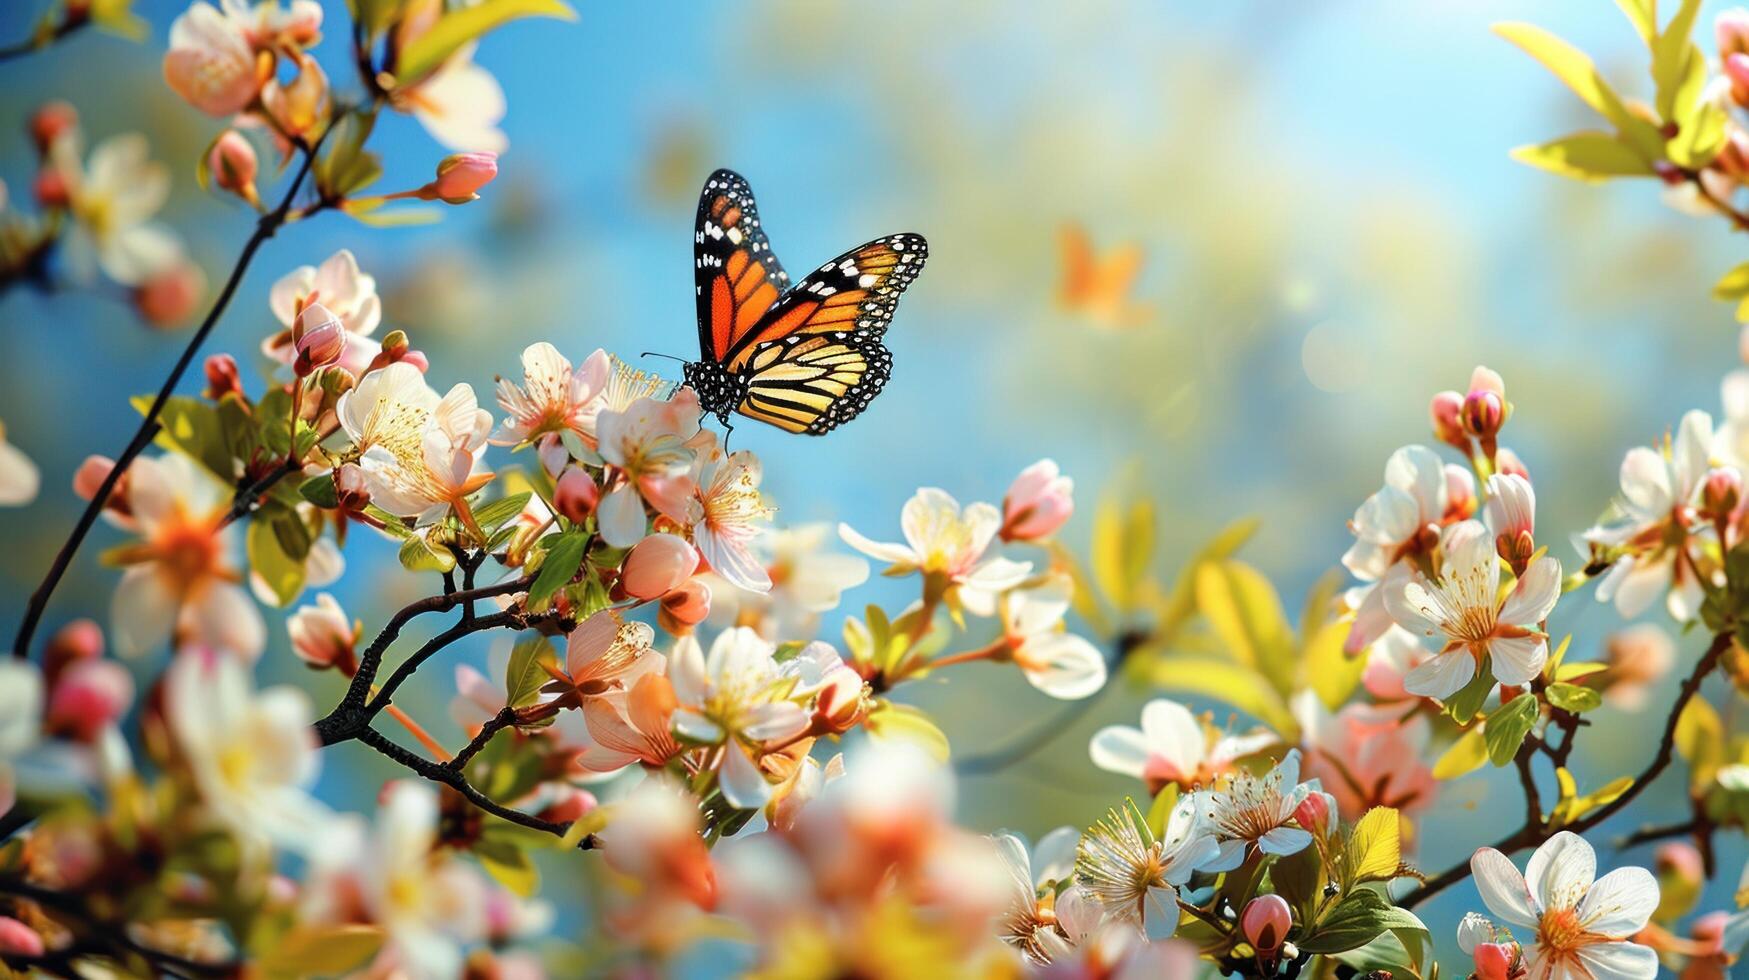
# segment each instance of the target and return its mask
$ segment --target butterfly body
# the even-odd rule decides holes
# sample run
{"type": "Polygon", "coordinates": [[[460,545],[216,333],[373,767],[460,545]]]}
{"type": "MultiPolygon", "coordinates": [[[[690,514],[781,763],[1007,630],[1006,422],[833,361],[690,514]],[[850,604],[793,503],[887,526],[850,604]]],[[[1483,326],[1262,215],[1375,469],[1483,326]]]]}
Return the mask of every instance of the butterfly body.
{"type": "Polygon", "coordinates": [[[881,341],[902,293],[916,277],[927,257],[927,243],[920,235],[898,234],[873,240],[821,266],[794,286],[770,249],[747,181],[731,171],[718,169],[707,180],[701,196],[695,233],[695,278],[701,358],[686,365],[685,377],[706,410],[727,424],[733,412],[797,433],[822,435],[860,415],[889,379],[893,358],[881,341]]]}

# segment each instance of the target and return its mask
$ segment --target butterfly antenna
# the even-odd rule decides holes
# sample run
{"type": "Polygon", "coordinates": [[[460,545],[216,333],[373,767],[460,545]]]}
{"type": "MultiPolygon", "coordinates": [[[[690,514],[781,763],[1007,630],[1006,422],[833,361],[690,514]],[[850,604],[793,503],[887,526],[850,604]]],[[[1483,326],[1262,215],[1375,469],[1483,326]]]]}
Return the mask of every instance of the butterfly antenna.
{"type": "Polygon", "coordinates": [[[672,360],[682,363],[688,363],[685,358],[680,357],[657,352],[647,352],[640,353],[641,357],[655,356],[672,360]]]}

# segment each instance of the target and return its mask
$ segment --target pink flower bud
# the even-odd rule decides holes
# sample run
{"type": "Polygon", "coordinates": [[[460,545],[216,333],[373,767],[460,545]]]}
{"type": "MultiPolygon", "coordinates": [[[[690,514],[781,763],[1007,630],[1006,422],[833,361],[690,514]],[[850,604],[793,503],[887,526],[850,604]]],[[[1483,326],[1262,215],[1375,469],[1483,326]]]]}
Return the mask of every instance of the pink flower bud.
{"type": "Polygon", "coordinates": [[[0,916],[0,954],[25,957],[39,957],[44,955],[45,947],[42,937],[34,930],[18,919],[7,916],[0,916]]]}
{"type": "Polygon", "coordinates": [[[1724,936],[1730,917],[1729,912],[1717,911],[1699,917],[1690,927],[1690,937],[1703,947],[1702,955],[1715,956],[1724,952],[1723,945],[1724,936]]]}
{"type": "Polygon", "coordinates": [[[1437,393],[1430,402],[1430,414],[1435,435],[1438,439],[1467,453],[1471,447],[1463,426],[1462,415],[1465,397],[1456,391],[1447,390],[1437,393]]]}
{"type": "Polygon", "coordinates": [[[1032,541],[1047,537],[1059,529],[1073,513],[1073,480],[1061,475],[1054,460],[1044,459],[1026,468],[1012,483],[1004,500],[1004,521],[1000,534],[1004,541],[1032,541]]]}
{"type": "Polygon", "coordinates": [[[298,377],[306,377],[318,369],[338,362],[344,352],[347,340],[347,332],[341,320],[320,303],[310,303],[299,315],[293,329],[295,351],[294,370],[298,377]]]}
{"type": "Polygon", "coordinates": [[[1703,883],[1705,875],[1703,857],[1693,844],[1683,841],[1664,843],[1655,851],[1655,868],[1661,875],[1669,874],[1684,882],[1698,887],[1703,883]]]}
{"type": "Polygon", "coordinates": [[[258,203],[255,181],[258,171],[258,160],[252,144],[236,129],[228,129],[216,140],[208,154],[207,165],[213,183],[220,188],[236,194],[253,205],[258,203]]]}
{"type": "Polygon", "coordinates": [[[587,520],[594,512],[600,500],[600,490],[590,475],[583,469],[574,466],[566,468],[556,482],[553,503],[558,513],[573,523],[580,523],[587,520]]]}
{"type": "Polygon", "coordinates": [[[455,154],[445,158],[438,164],[435,180],[426,186],[420,196],[427,200],[436,199],[456,206],[479,198],[478,191],[493,180],[498,172],[497,155],[488,151],[455,154]]]}
{"type": "Polygon", "coordinates": [[[699,554],[685,539],[671,533],[655,533],[646,537],[633,547],[622,565],[620,583],[627,595],[639,599],[657,599],[672,591],[691,576],[698,566],[699,554]]]}
{"type": "Polygon", "coordinates": [[[313,669],[326,669],[338,666],[347,675],[356,669],[355,646],[358,639],[358,631],[335,598],[327,593],[320,593],[316,604],[301,607],[287,619],[287,627],[294,653],[313,669]]]}
{"type": "Polygon", "coordinates": [[[1518,950],[1515,944],[1481,943],[1474,948],[1473,956],[1478,980],[1508,980],[1512,973],[1512,968],[1518,957],[1518,950]]]}
{"type": "Polygon", "coordinates": [[[564,795],[537,813],[543,819],[554,822],[569,822],[581,818],[597,808],[598,802],[595,796],[585,789],[573,787],[564,795]]]}
{"type": "Polygon", "coordinates": [[[1302,828],[1320,837],[1326,836],[1329,830],[1331,810],[1329,797],[1324,793],[1312,792],[1295,808],[1294,817],[1302,828]]]}
{"type": "MultiPolygon", "coordinates": [[[[83,499],[90,500],[94,498],[104,482],[109,476],[115,465],[114,461],[101,455],[91,455],[84,460],[76,471],[73,481],[73,488],[76,494],[83,499]]],[[[111,496],[126,496],[118,492],[111,496]]]]}
{"type": "Polygon", "coordinates": [[[70,622],[55,632],[46,645],[44,653],[43,673],[46,684],[51,688],[55,686],[61,673],[75,663],[101,657],[105,647],[102,629],[94,620],[81,618],[70,622]]]}
{"type": "Polygon", "coordinates": [[[411,349],[407,334],[402,330],[394,330],[383,338],[380,351],[373,359],[364,373],[378,369],[392,363],[403,362],[410,363],[422,372],[428,370],[429,362],[422,353],[411,349]]]}
{"type": "Polygon", "coordinates": [[[217,401],[230,395],[242,396],[243,392],[238,366],[234,358],[228,354],[219,353],[210,355],[203,364],[207,385],[203,392],[204,397],[210,400],[217,401]]]}
{"type": "Polygon", "coordinates": [[[33,183],[33,192],[38,203],[46,209],[65,209],[70,204],[70,188],[65,174],[53,167],[45,166],[37,174],[33,183]]]}
{"type": "Polygon", "coordinates": [[[162,328],[176,327],[186,323],[196,312],[206,286],[205,276],[200,267],[192,261],[178,259],[134,286],[132,298],[137,313],[151,326],[162,328]]]}
{"type": "Polygon", "coordinates": [[[1528,469],[1519,456],[1509,448],[1502,447],[1497,452],[1495,462],[1497,472],[1502,475],[1515,475],[1528,481],[1531,477],[1528,469]]]}
{"type": "Polygon", "coordinates": [[[1465,399],[1462,416],[1465,431],[1472,436],[1483,439],[1491,439],[1497,435],[1504,423],[1506,415],[1505,402],[1496,392],[1484,391],[1474,391],[1465,399]]]}
{"type": "Polygon", "coordinates": [[[1741,473],[1733,467],[1719,467],[1711,470],[1704,479],[1702,499],[1703,512],[1706,516],[1717,519],[1726,517],[1735,510],[1741,499],[1743,481],[1741,473]]]}
{"type": "Polygon", "coordinates": [[[1254,947],[1260,958],[1271,959],[1280,949],[1292,924],[1292,912],[1286,901],[1276,894],[1265,894],[1252,899],[1246,906],[1241,916],[1241,928],[1247,940],[1254,947]]]}
{"type": "Polygon", "coordinates": [[[39,153],[46,155],[57,140],[73,131],[78,126],[78,113],[71,104],[59,100],[46,103],[37,109],[30,119],[30,131],[39,153]]]}
{"type": "Polygon", "coordinates": [[[51,693],[46,718],[48,730],[84,743],[92,743],[102,731],[119,720],[131,706],[135,692],[133,678],[126,669],[113,660],[86,659],[68,666],[61,674],[51,693]]]}
{"type": "Polygon", "coordinates": [[[709,614],[711,606],[711,592],[705,583],[695,578],[689,578],[662,597],[660,610],[665,622],[671,621],[678,626],[690,628],[704,621],[709,614]]]}

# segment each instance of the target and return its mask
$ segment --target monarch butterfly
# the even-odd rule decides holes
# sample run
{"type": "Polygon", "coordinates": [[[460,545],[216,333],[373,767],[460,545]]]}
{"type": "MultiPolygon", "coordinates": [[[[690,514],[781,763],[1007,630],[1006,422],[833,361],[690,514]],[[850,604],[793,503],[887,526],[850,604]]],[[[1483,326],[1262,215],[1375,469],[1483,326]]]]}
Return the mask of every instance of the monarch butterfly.
{"type": "Polygon", "coordinates": [[[1152,307],[1134,302],[1132,294],[1143,267],[1145,254],[1140,244],[1132,243],[1114,247],[1103,254],[1097,253],[1085,229],[1079,224],[1067,223],[1059,230],[1063,274],[1059,291],[1060,304],[1067,310],[1084,315],[1092,325],[1115,330],[1127,329],[1140,325],[1153,315],[1152,307]]]}
{"type": "Polygon", "coordinates": [[[895,234],[872,240],[819,267],[794,287],[771,250],[748,183],[735,172],[721,168],[708,177],[701,194],[695,229],[695,284],[701,358],[685,365],[684,376],[706,411],[728,425],[731,411],[794,433],[822,435],[860,415],[887,382],[893,357],[881,340],[903,291],[913,282],[927,259],[927,242],[917,234],[895,234]]]}

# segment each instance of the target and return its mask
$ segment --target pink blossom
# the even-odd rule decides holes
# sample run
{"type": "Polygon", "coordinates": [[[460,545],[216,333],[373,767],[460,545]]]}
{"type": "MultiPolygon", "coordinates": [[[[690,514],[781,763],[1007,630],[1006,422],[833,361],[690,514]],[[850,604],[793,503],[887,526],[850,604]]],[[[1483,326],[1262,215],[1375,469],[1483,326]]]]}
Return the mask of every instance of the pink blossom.
{"type": "Polygon", "coordinates": [[[572,523],[583,523],[594,513],[600,501],[600,491],[594,480],[587,471],[579,467],[572,466],[565,469],[556,482],[553,503],[559,513],[572,523]]]}
{"type": "Polygon", "coordinates": [[[1061,475],[1054,460],[1044,459],[1026,468],[1011,485],[1003,502],[1003,523],[999,534],[1004,541],[1031,541],[1045,538],[1056,532],[1069,518],[1073,511],[1073,479],[1061,475]]]}
{"type": "Polygon", "coordinates": [[[648,536],[631,549],[622,566],[620,584],[627,594],[638,599],[659,599],[689,578],[698,566],[699,554],[685,539],[670,533],[657,533],[648,536]]]}

